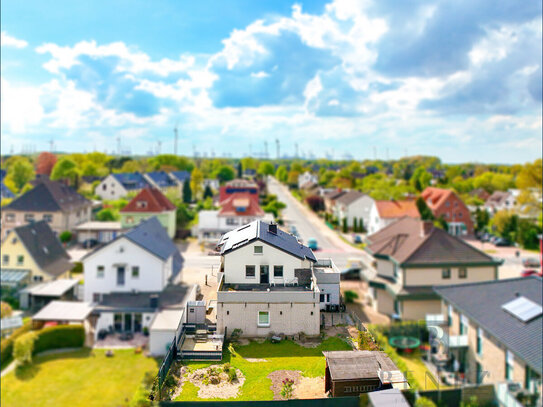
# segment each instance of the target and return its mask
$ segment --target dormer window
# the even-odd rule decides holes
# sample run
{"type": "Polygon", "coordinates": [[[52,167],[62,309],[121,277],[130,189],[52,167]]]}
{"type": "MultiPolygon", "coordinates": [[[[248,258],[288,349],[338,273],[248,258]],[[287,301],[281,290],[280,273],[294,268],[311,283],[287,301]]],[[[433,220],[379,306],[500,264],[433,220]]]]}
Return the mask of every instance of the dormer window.
{"type": "Polygon", "coordinates": [[[136,207],[140,209],[148,208],[147,207],[147,201],[137,201],[136,203],[136,207]]]}

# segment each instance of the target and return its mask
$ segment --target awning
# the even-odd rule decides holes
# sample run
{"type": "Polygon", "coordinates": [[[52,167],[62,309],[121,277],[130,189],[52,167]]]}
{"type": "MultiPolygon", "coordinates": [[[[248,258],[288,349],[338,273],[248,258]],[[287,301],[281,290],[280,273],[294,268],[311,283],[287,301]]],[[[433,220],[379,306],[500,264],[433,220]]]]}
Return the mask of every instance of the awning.
{"type": "Polygon", "coordinates": [[[0,284],[5,285],[15,286],[21,282],[30,275],[30,270],[6,269],[0,269],[0,284]]]}
{"type": "Polygon", "coordinates": [[[34,320],[49,321],[77,321],[81,322],[85,320],[92,311],[94,307],[90,304],[85,302],[67,301],[52,301],[31,318],[34,320]]]}

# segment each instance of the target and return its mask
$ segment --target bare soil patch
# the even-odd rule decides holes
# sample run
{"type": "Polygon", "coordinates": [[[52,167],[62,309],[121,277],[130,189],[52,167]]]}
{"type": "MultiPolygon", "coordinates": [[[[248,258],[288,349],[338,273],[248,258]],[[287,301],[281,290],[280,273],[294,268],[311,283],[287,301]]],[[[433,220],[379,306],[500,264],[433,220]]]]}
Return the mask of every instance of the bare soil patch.
{"type": "Polygon", "coordinates": [[[325,388],[325,380],[324,376],[311,378],[302,376],[300,379],[299,383],[295,385],[294,396],[299,399],[307,399],[324,398],[326,397],[325,388]]]}
{"type": "MultiPolygon", "coordinates": [[[[199,388],[198,397],[202,399],[215,398],[228,399],[237,397],[239,394],[239,390],[245,381],[245,377],[239,369],[236,369],[237,379],[231,382],[227,380],[228,376],[224,373],[220,373],[220,382],[217,384],[204,384],[203,379],[208,368],[202,368],[190,373],[185,380],[188,380],[199,388]]],[[[214,365],[210,368],[221,368],[221,365],[214,365]]]]}
{"type": "Polygon", "coordinates": [[[283,380],[287,379],[293,380],[295,389],[301,378],[301,371],[283,370],[279,370],[271,373],[267,376],[272,382],[271,389],[274,395],[273,400],[286,400],[281,394],[280,395],[283,384],[282,385],[283,380]]]}

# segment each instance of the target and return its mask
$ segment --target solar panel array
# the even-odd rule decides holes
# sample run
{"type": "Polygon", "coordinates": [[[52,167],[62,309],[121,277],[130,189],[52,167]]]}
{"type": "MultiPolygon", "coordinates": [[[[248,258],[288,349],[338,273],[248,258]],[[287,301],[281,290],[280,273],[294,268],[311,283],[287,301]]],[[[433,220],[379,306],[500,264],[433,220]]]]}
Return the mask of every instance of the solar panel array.
{"type": "Polygon", "coordinates": [[[543,313],[543,309],[541,306],[525,297],[521,296],[503,305],[502,304],[502,308],[523,322],[527,322],[539,316],[543,313]]]}

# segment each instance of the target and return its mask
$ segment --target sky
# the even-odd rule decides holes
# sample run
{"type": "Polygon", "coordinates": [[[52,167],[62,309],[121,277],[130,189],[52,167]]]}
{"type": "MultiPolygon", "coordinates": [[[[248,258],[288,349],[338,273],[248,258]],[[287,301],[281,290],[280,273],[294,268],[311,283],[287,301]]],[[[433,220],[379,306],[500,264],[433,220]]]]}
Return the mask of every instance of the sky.
{"type": "Polygon", "coordinates": [[[540,1],[492,0],[423,1],[419,0],[339,0],[329,1],[235,0],[73,1],[1,0],[1,153],[48,150],[77,151],[129,152],[135,154],[174,153],[174,127],[179,131],[179,154],[236,157],[251,155],[276,157],[278,140],[281,155],[343,159],[396,159],[406,155],[436,155],[446,162],[521,163],[542,157],[542,5],[540,1]]]}

